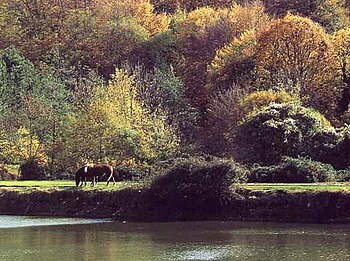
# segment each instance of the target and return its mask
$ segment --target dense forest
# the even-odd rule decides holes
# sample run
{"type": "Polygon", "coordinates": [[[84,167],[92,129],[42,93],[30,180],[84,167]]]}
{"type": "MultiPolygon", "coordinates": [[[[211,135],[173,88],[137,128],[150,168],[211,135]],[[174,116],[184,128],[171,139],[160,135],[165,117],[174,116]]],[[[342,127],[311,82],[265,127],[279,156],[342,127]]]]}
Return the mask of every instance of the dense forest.
{"type": "Polygon", "coordinates": [[[107,162],[145,176],[174,159],[196,156],[230,158],[252,169],[256,180],[281,181],[277,179],[264,180],[268,171],[283,172],[292,166],[314,169],[313,173],[315,181],[328,180],[336,171],[348,169],[350,158],[350,109],[350,2],[343,0],[266,0],[259,1],[205,0],[1,0],[0,8],[0,172],[10,172],[12,166],[37,169],[24,179],[65,178],[84,162],[107,162]]]}

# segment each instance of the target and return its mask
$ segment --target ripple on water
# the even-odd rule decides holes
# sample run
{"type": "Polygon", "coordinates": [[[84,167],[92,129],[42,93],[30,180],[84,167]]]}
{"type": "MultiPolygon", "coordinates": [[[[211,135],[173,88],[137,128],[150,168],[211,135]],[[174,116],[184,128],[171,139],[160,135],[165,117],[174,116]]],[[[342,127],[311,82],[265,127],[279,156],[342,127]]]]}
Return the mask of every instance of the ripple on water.
{"type": "Polygon", "coordinates": [[[57,218],[53,217],[49,218],[45,217],[39,217],[17,216],[12,216],[0,215],[0,228],[16,228],[21,227],[44,226],[65,225],[86,224],[97,223],[112,222],[108,219],[91,219],[69,218],[57,218]]]}
{"type": "Polygon", "coordinates": [[[188,249],[180,249],[174,251],[172,255],[167,258],[169,260],[179,260],[177,261],[184,260],[204,260],[202,261],[211,260],[225,260],[231,257],[246,257],[251,255],[251,252],[246,249],[236,246],[229,245],[225,246],[221,246],[213,247],[211,244],[206,246],[198,246],[188,249]]]}

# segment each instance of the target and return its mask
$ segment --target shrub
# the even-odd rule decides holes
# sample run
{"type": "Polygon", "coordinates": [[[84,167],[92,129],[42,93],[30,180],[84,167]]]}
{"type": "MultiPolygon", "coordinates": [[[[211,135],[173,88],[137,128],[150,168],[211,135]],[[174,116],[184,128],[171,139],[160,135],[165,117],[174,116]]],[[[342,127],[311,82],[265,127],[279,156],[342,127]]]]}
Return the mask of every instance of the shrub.
{"type": "Polygon", "coordinates": [[[322,182],[326,182],[335,181],[337,177],[337,172],[330,164],[326,164],[319,162],[306,158],[298,158],[284,157],[277,165],[253,167],[249,176],[248,182],[267,183],[303,183],[322,182]]]}
{"type": "Polygon", "coordinates": [[[303,107],[299,105],[286,103],[288,104],[273,104],[261,111],[249,117],[238,127],[236,135],[234,138],[235,146],[240,150],[236,154],[237,158],[245,162],[258,163],[265,165],[270,165],[279,162],[283,156],[289,156],[293,157],[310,155],[309,149],[313,144],[312,138],[320,133],[334,130],[330,124],[324,116],[318,112],[312,109],[303,107]]]}
{"type": "Polygon", "coordinates": [[[117,173],[116,178],[117,181],[124,181],[139,180],[146,177],[144,172],[136,171],[135,169],[128,167],[118,166],[120,167],[116,167],[114,171],[117,173]]]}
{"type": "Polygon", "coordinates": [[[257,91],[253,92],[248,95],[242,100],[240,106],[242,111],[243,110],[244,112],[244,116],[248,116],[250,114],[255,113],[259,111],[273,103],[285,104],[286,103],[297,103],[299,102],[297,98],[284,91],[262,90],[264,91],[257,91]]]}
{"type": "Polygon", "coordinates": [[[343,170],[338,170],[337,173],[337,181],[342,182],[349,182],[350,180],[350,169],[347,169],[343,170]]]}
{"type": "Polygon", "coordinates": [[[0,180],[14,180],[16,179],[16,175],[10,172],[6,167],[6,166],[0,163],[0,180]]]}
{"type": "Polygon", "coordinates": [[[169,205],[178,209],[198,208],[203,209],[214,209],[224,205],[229,200],[232,193],[232,184],[245,181],[247,173],[246,169],[232,160],[220,160],[216,159],[207,161],[202,158],[191,158],[175,165],[164,175],[156,179],[151,185],[151,191],[157,202],[161,204],[169,205]]]}
{"type": "Polygon", "coordinates": [[[21,163],[20,170],[20,180],[39,180],[46,179],[47,177],[47,166],[35,158],[30,158],[22,164],[21,163]]]}

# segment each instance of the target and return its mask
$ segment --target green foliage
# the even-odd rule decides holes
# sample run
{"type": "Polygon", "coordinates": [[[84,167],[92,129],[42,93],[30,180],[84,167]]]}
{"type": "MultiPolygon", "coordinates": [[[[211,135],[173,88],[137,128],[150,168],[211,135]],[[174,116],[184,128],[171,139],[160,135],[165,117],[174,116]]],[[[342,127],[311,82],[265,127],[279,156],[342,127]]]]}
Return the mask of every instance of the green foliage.
{"type": "Polygon", "coordinates": [[[72,168],[75,162],[94,161],[104,161],[121,164],[126,161],[132,160],[141,163],[144,161],[154,161],[158,159],[169,157],[173,153],[177,151],[178,143],[178,139],[176,133],[167,123],[165,118],[160,114],[150,113],[147,109],[137,98],[137,89],[134,80],[134,76],[130,76],[126,71],[117,69],[112,79],[107,86],[96,86],[93,90],[93,95],[90,101],[83,110],[79,111],[72,115],[71,120],[65,142],[65,157],[70,157],[71,161],[67,163],[68,167],[72,168]]]}
{"type": "Polygon", "coordinates": [[[137,95],[139,99],[151,114],[163,114],[169,124],[173,129],[177,130],[184,145],[192,140],[194,134],[194,130],[197,126],[198,111],[191,105],[189,100],[185,95],[185,88],[181,77],[176,76],[172,66],[168,66],[156,67],[152,70],[148,70],[140,66],[136,66],[129,69],[135,77],[135,81],[137,88],[137,95]]]}
{"type": "Polygon", "coordinates": [[[143,64],[146,68],[150,69],[161,66],[173,64],[176,60],[176,38],[172,30],[169,30],[158,34],[153,37],[149,38],[144,42],[141,43],[139,48],[135,48],[132,52],[130,56],[129,60],[133,62],[133,64],[143,64]]]}
{"type": "Polygon", "coordinates": [[[247,173],[246,169],[232,160],[216,159],[207,161],[201,158],[190,158],[190,159],[177,163],[165,174],[154,181],[151,185],[151,192],[154,197],[154,200],[160,204],[165,204],[177,209],[217,209],[224,205],[232,196],[233,190],[233,186],[245,180],[247,173]]]}
{"type": "Polygon", "coordinates": [[[152,4],[154,5],[156,10],[160,12],[173,13],[174,13],[177,9],[190,11],[200,7],[203,7],[208,6],[216,8],[225,7],[229,7],[237,1],[231,0],[200,0],[202,1],[194,0],[151,0],[152,4]]]}
{"type": "Polygon", "coordinates": [[[312,138],[319,133],[325,131],[332,130],[330,123],[326,120],[324,116],[318,112],[308,108],[303,107],[299,105],[289,104],[273,104],[247,119],[240,125],[236,137],[234,137],[236,144],[240,149],[237,153],[238,158],[246,162],[255,162],[269,165],[278,162],[284,156],[290,156],[295,157],[301,155],[310,155],[309,148],[312,138]]]}
{"type": "Polygon", "coordinates": [[[35,157],[47,162],[47,154],[52,160],[53,154],[49,153],[54,147],[59,136],[62,135],[62,129],[65,119],[65,115],[69,109],[68,98],[68,93],[65,85],[56,77],[55,73],[47,67],[40,70],[32,63],[23,57],[16,49],[10,48],[3,50],[0,59],[0,123],[1,129],[0,142],[3,146],[1,158],[4,162],[17,163],[35,157]]]}
{"type": "Polygon", "coordinates": [[[216,155],[228,154],[228,155],[232,154],[232,138],[236,133],[238,125],[248,116],[258,112],[272,103],[280,103],[282,104],[290,102],[297,102],[295,98],[285,92],[278,92],[270,90],[266,91],[256,91],[249,94],[247,90],[241,89],[237,86],[232,87],[234,88],[222,93],[219,93],[213,97],[209,104],[207,117],[209,122],[205,138],[203,142],[206,148],[208,153],[216,155]]]}
{"type": "Polygon", "coordinates": [[[308,158],[298,158],[284,157],[277,165],[265,166],[256,166],[251,169],[251,173],[249,175],[248,182],[267,183],[302,183],[325,182],[332,182],[336,181],[337,177],[337,172],[332,166],[332,165],[314,161],[308,158]]]}

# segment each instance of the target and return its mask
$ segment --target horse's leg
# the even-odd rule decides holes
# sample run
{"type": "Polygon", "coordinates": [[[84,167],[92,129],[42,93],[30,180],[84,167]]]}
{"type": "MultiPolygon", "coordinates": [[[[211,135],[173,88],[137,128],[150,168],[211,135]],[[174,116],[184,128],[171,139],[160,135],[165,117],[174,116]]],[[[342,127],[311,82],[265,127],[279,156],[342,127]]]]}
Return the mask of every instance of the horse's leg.
{"type": "Polygon", "coordinates": [[[112,171],[112,173],[111,176],[112,174],[113,185],[114,187],[116,183],[115,180],[114,173],[112,171]]]}
{"type": "Polygon", "coordinates": [[[95,176],[92,177],[91,187],[94,187],[95,183],[95,176]]]}
{"type": "Polygon", "coordinates": [[[113,171],[108,178],[107,181],[106,186],[108,186],[111,178],[113,177],[113,171]]]}

